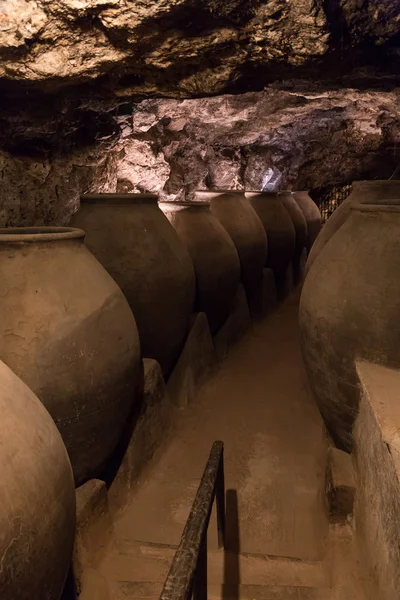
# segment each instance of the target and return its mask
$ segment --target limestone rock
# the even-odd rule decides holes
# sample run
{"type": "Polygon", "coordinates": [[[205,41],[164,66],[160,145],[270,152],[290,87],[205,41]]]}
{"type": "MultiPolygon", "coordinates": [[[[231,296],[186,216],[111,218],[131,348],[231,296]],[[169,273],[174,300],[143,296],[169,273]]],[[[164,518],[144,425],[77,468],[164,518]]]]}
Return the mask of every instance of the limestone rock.
{"type": "MultiPolygon", "coordinates": [[[[20,113],[13,122],[18,135],[26,136],[22,152],[20,141],[8,151],[0,151],[0,225],[65,224],[76,209],[80,193],[110,191],[149,191],[159,193],[162,199],[191,199],[196,188],[206,187],[262,189],[271,177],[282,188],[312,189],[329,184],[338,185],[362,178],[386,179],[396,175],[399,169],[400,119],[399,91],[370,91],[351,89],[310,89],[298,84],[267,88],[262,92],[189,99],[148,99],[128,106],[125,114],[107,110],[104,104],[92,105],[91,117],[83,107],[64,114],[63,129],[51,129],[52,118],[40,130],[40,120],[28,121],[28,113],[20,113]]],[[[2,138],[0,130],[0,141],[15,144],[17,135],[2,138]]]]}
{"type": "Polygon", "coordinates": [[[125,82],[148,91],[153,87],[162,88],[165,77],[175,81],[175,87],[194,94],[199,91],[211,93],[222,89],[246,63],[262,64],[274,61],[284,61],[297,66],[326,53],[329,47],[329,28],[321,0],[273,0],[267,3],[257,0],[250,2],[242,0],[206,0],[201,3],[194,3],[189,0],[148,0],[144,2],[126,2],[119,0],[5,0],[0,11],[0,75],[6,79],[48,82],[52,88],[109,73],[121,77],[128,73],[137,77],[125,82]],[[147,80],[140,86],[142,77],[147,80]]]}
{"type": "MultiPolygon", "coordinates": [[[[271,70],[314,67],[328,60],[333,53],[345,50],[357,58],[359,50],[364,57],[366,47],[390,43],[400,31],[400,8],[395,0],[383,3],[378,0],[268,0],[205,0],[199,3],[188,0],[147,0],[139,2],[116,0],[3,0],[0,10],[0,76],[7,81],[40,83],[53,90],[68,85],[75,85],[101,76],[112,79],[116,92],[196,95],[220,93],[234,82],[249,77],[254,70],[256,78],[262,68],[271,81],[271,70]]],[[[341,60],[340,68],[344,71],[352,66],[352,60],[341,60]]]]}

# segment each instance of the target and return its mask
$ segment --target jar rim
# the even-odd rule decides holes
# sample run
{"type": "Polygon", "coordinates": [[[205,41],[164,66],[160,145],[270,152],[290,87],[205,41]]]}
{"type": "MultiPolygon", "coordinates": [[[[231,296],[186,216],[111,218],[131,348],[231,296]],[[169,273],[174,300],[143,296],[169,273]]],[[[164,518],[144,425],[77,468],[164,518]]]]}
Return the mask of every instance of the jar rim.
{"type": "Polygon", "coordinates": [[[20,244],[21,242],[28,243],[39,243],[68,240],[83,239],[86,235],[84,231],[78,228],[68,227],[38,226],[34,226],[30,227],[18,227],[0,228],[0,243],[5,243],[20,244]]]}
{"type": "Polygon", "coordinates": [[[244,194],[255,195],[273,196],[277,197],[279,194],[279,192],[277,191],[273,192],[269,191],[265,191],[259,190],[258,191],[254,190],[246,190],[244,194]]]}
{"type": "Polygon", "coordinates": [[[158,197],[156,194],[148,193],[126,193],[128,194],[120,193],[100,193],[96,194],[85,194],[80,196],[80,202],[84,204],[103,205],[103,206],[112,205],[120,205],[141,204],[145,203],[152,204],[156,204],[158,201],[158,197]]]}
{"type": "Polygon", "coordinates": [[[202,208],[206,208],[210,207],[210,202],[206,201],[175,201],[163,200],[158,202],[159,206],[163,205],[174,206],[189,207],[193,207],[201,209],[202,208]]]}
{"type": "Polygon", "coordinates": [[[210,194],[208,193],[217,194],[232,194],[243,195],[245,192],[245,190],[237,190],[223,189],[211,188],[209,189],[197,189],[195,190],[195,194],[210,194]]]}

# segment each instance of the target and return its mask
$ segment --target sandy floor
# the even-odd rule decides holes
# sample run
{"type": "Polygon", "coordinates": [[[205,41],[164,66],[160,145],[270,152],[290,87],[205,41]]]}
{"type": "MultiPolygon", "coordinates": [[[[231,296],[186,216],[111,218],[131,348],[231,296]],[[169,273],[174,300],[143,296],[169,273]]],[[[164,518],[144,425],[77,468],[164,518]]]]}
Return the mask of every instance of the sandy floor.
{"type": "MultiPolygon", "coordinates": [[[[134,497],[132,503],[116,522],[116,532],[120,538],[146,542],[178,544],[213,441],[219,439],[225,442],[225,468],[230,537],[235,541],[235,549],[244,552],[294,557],[306,560],[321,560],[324,556],[328,526],[323,507],[324,468],[326,461],[326,443],[322,421],[309,389],[300,354],[297,330],[297,298],[292,298],[261,323],[255,325],[242,342],[233,349],[215,376],[205,389],[198,403],[182,413],[170,442],[149,471],[134,497]]],[[[210,546],[216,545],[216,536],[211,528],[210,546]]]]}

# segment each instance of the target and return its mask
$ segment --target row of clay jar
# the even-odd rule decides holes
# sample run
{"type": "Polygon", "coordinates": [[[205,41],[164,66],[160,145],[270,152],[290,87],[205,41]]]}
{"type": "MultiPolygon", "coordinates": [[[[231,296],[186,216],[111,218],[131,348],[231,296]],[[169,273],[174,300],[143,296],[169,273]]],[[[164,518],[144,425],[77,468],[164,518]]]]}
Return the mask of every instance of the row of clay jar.
{"type": "MultiPolygon", "coordinates": [[[[77,483],[97,475],[116,443],[133,401],[139,375],[140,356],[157,359],[166,379],[176,363],[187,335],[192,311],[205,311],[212,334],[216,333],[229,315],[241,279],[250,304],[260,285],[264,265],[273,269],[278,286],[292,260],[296,266],[307,241],[307,222],[292,193],[278,194],[200,191],[195,202],[157,203],[157,196],[138,194],[105,194],[84,196],[69,228],[7,229],[0,234],[0,272],[4,293],[0,299],[0,312],[3,324],[0,339],[0,357],[40,398],[59,427],[71,459],[77,483]]],[[[318,209],[304,193],[299,201],[311,203],[318,214],[318,209]]]]}
{"type": "Polygon", "coordinates": [[[157,359],[167,379],[185,343],[192,311],[205,311],[214,335],[228,318],[239,283],[243,283],[250,307],[258,292],[264,267],[272,268],[279,288],[292,261],[296,272],[304,246],[310,248],[320,226],[319,211],[307,194],[216,191],[199,191],[194,202],[158,203],[156,196],[147,194],[113,194],[85,195],[70,227],[12,228],[0,231],[0,278],[3,291],[0,297],[0,359],[0,380],[2,387],[1,458],[6,496],[1,498],[0,553],[11,544],[0,579],[0,589],[4,598],[58,598],[67,572],[73,540],[75,513],[74,485],[99,475],[113,452],[131,410],[140,404],[141,356],[157,359]],[[25,570],[14,577],[16,561],[22,561],[25,570]],[[47,409],[56,424],[68,453],[53,423],[35,395],[47,409]],[[31,533],[29,540],[18,535],[21,529],[31,533]],[[22,544],[10,543],[19,538],[22,544]]]}

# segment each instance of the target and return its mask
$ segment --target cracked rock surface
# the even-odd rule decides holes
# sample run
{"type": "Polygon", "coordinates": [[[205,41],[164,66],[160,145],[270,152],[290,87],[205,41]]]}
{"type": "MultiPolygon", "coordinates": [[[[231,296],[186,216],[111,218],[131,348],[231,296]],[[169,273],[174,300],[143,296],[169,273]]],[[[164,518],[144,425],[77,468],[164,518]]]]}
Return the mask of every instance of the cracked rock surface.
{"type": "Polygon", "coordinates": [[[3,0],[0,5],[0,225],[23,225],[66,222],[77,205],[80,193],[91,191],[154,191],[169,199],[190,198],[195,187],[263,187],[270,177],[280,187],[315,188],[346,183],[361,177],[397,177],[398,169],[399,110],[400,2],[393,0],[162,0],[3,0]]]}
{"type": "Polygon", "coordinates": [[[400,163],[400,89],[389,92],[348,89],[310,92],[307,84],[307,91],[299,87],[288,89],[269,88],[265,91],[194,99],[150,99],[139,102],[130,114],[109,116],[113,132],[91,144],[61,152],[56,148],[34,155],[17,154],[3,151],[0,155],[0,178],[1,184],[0,219],[2,225],[24,225],[48,223],[65,223],[77,206],[80,193],[91,191],[156,191],[164,199],[191,198],[194,189],[208,187],[262,189],[271,173],[280,188],[314,189],[328,184],[338,185],[362,178],[396,178],[400,163]]]}
{"type": "Polygon", "coordinates": [[[111,78],[113,89],[122,94],[137,93],[168,95],[191,95],[220,93],[237,81],[248,78],[253,73],[271,79],[279,69],[299,69],[306,66],[317,67],[333,55],[343,71],[360,58],[363,65],[369,49],[394,44],[394,52],[400,28],[400,4],[394,0],[252,0],[139,0],[3,0],[0,6],[0,76],[6,81],[40,84],[52,90],[101,77],[111,78]]]}

